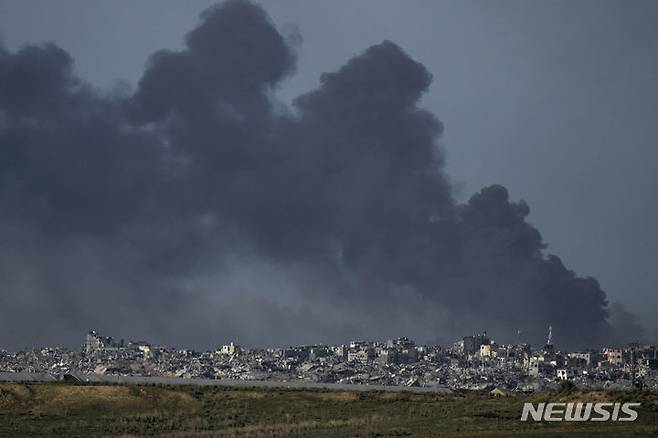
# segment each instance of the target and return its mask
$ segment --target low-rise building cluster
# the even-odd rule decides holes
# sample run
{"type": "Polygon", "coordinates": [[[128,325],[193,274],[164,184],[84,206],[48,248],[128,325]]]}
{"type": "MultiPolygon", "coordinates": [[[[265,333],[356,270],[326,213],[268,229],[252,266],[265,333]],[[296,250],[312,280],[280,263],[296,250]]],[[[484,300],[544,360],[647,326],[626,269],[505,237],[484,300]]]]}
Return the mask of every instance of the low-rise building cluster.
{"type": "Polygon", "coordinates": [[[0,351],[0,372],[19,373],[46,373],[57,376],[79,373],[121,376],[152,376],[215,379],[231,379],[287,382],[297,380],[316,382],[406,386],[439,386],[457,390],[499,390],[529,392],[555,387],[565,380],[581,387],[622,389],[633,387],[658,390],[658,359],[656,346],[636,344],[594,350],[567,352],[560,351],[549,341],[543,347],[534,349],[528,344],[498,344],[484,333],[465,337],[449,347],[417,345],[413,340],[404,337],[384,342],[353,341],[345,345],[307,345],[264,349],[244,348],[231,342],[212,351],[198,351],[151,345],[146,342],[126,342],[102,336],[91,330],[80,350],[47,348],[16,352],[0,351]]]}

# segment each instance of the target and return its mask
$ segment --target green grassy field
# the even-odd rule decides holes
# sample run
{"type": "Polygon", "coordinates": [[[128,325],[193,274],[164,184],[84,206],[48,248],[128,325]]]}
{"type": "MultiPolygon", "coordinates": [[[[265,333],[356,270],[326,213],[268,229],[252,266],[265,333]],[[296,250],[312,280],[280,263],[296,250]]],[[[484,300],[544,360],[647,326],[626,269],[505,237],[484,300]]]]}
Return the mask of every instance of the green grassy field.
{"type": "Polygon", "coordinates": [[[658,394],[642,393],[585,392],[543,393],[528,397],[512,396],[498,399],[479,394],[459,394],[445,395],[386,392],[367,392],[210,387],[187,387],[108,385],[74,385],[57,384],[0,384],[0,436],[135,436],[162,435],[176,437],[272,437],[399,437],[403,436],[490,437],[548,436],[553,437],[623,437],[658,436],[658,394]],[[524,401],[638,401],[642,403],[638,420],[632,423],[527,423],[518,421],[524,401]]]}

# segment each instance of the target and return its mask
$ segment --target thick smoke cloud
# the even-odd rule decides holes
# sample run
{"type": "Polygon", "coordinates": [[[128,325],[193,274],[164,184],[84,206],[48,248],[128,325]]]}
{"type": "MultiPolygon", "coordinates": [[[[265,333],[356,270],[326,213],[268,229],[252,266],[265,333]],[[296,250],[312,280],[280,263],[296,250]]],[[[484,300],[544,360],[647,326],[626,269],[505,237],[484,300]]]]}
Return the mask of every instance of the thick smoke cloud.
{"type": "Polygon", "coordinates": [[[503,186],[485,187],[464,204],[455,202],[438,140],[444,128],[434,115],[417,106],[433,79],[429,72],[390,40],[369,48],[335,72],[322,75],[320,87],[296,98],[291,109],[275,100],[276,86],[294,72],[296,55],[261,8],[244,1],[228,1],[203,12],[199,26],[186,35],[184,50],[155,52],[134,92],[104,96],[74,76],[71,56],[53,44],[27,46],[14,53],[0,48],[0,344],[14,346],[51,342],[74,342],[91,326],[125,337],[145,336],[155,341],[207,346],[235,337],[251,344],[336,341],[357,337],[417,336],[422,341],[449,341],[452,337],[483,329],[511,341],[519,329],[526,341],[541,343],[550,323],[561,346],[596,344],[612,340],[606,296],[595,279],[579,277],[546,251],[540,232],[527,222],[529,207],[522,201],[512,202],[503,186]]]}

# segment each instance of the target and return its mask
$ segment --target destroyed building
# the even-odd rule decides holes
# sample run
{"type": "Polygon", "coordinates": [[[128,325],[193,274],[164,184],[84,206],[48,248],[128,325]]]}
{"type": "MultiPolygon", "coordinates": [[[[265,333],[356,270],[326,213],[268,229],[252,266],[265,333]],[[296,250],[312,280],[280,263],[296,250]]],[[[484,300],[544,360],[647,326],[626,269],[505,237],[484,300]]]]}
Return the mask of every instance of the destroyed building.
{"type": "Polygon", "coordinates": [[[279,381],[300,381],[376,385],[443,387],[455,390],[490,391],[495,388],[505,391],[531,392],[544,388],[556,387],[561,381],[569,381],[579,386],[590,388],[643,388],[658,389],[658,354],[655,346],[637,344],[563,353],[551,342],[535,350],[529,344],[497,344],[484,333],[463,338],[450,347],[418,345],[411,339],[403,337],[382,342],[353,341],[346,345],[305,345],[283,348],[251,349],[229,342],[214,350],[201,352],[155,345],[142,341],[122,342],[91,331],[79,351],[56,347],[14,352],[0,351],[0,374],[10,376],[33,373],[60,378],[65,375],[144,376],[213,379],[279,381]]]}

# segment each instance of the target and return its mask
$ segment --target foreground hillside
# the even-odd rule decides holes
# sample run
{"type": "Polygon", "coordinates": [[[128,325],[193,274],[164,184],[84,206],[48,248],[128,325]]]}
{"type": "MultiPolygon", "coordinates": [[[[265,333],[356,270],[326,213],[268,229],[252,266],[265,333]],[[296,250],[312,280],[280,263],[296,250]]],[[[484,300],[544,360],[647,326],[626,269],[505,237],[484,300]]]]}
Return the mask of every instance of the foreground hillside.
{"type": "Polygon", "coordinates": [[[121,385],[19,384],[0,384],[0,436],[129,436],[162,435],[177,437],[198,436],[243,437],[369,437],[424,436],[485,437],[493,436],[610,437],[658,436],[658,395],[646,393],[613,393],[595,392],[543,393],[531,397],[513,396],[498,398],[479,394],[451,395],[399,393],[209,387],[177,387],[121,385]],[[524,401],[573,401],[638,401],[642,403],[638,420],[632,423],[525,423],[518,421],[524,401]]]}

